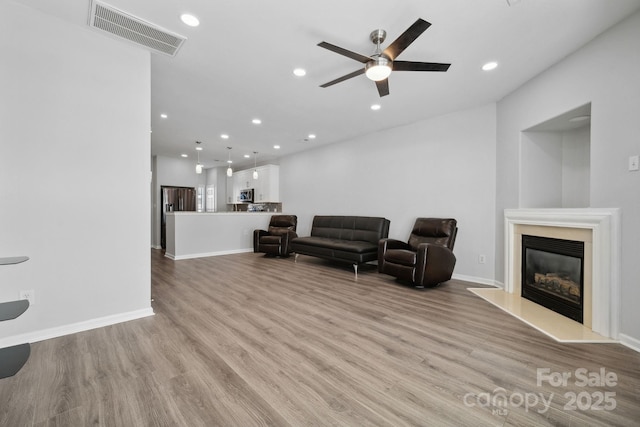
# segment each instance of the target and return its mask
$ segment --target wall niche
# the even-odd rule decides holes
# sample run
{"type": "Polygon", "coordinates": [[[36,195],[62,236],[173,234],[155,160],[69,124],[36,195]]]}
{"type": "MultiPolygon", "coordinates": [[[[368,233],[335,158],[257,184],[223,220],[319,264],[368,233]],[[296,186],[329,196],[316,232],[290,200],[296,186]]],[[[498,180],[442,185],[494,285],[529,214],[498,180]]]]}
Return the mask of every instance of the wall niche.
{"type": "Polygon", "coordinates": [[[591,104],[589,103],[574,109],[524,130],[521,133],[520,170],[520,208],[585,208],[590,206],[590,151],[591,129],[591,104]]]}

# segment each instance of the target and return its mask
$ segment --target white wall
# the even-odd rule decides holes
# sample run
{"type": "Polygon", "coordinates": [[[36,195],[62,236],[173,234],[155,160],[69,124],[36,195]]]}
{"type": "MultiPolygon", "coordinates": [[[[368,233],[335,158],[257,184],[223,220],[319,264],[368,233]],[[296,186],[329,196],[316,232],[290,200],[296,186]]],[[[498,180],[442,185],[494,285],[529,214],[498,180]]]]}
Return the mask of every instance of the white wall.
{"type": "Polygon", "coordinates": [[[521,154],[520,163],[521,167],[520,182],[520,208],[557,208],[562,206],[562,135],[558,132],[522,132],[521,137],[521,154]]]}
{"type": "Polygon", "coordinates": [[[442,116],[348,141],[285,157],[280,159],[280,182],[281,198],[287,212],[299,216],[298,235],[309,235],[313,215],[356,215],[385,217],[391,220],[390,237],[407,240],[416,217],[452,217],[458,219],[459,231],[454,252],[459,260],[454,274],[491,282],[494,276],[493,254],[495,250],[493,223],[495,216],[495,104],[442,116]],[[487,264],[477,262],[479,253],[487,256],[487,264]]]}
{"type": "Polygon", "coordinates": [[[563,164],[562,175],[562,207],[567,208],[584,208],[590,206],[590,172],[591,168],[590,163],[590,126],[585,126],[569,131],[563,132],[562,153],[563,164]]]}
{"type": "MultiPolygon", "coordinates": [[[[519,136],[521,131],[560,114],[591,102],[590,202],[592,207],[612,208],[619,207],[622,212],[622,240],[621,279],[622,283],[621,338],[632,341],[640,348],[640,315],[636,307],[640,297],[640,289],[637,285],[640,269],[637,257],[640,252],[640,199],[640,173],[627,171],[628,157],[640,153],[640,51],[637,44],[640,39],[640,13],[636,13],[589,43],[584,47],[513,92],[498,103],[497,118],[497,195],[496,242],[503,242],[503,218],[501,214],[505,208],[518,208],[519,154],[521,148],[519,136]]],[[[504,248],[499,244],[496,259],[497,278],[502,281],[504,270],[504,248]]]]}
{"type": "Polygon", "coordinates": [[[1,2],[0,7],[0,49],[3,53],[0,71],[0,256],[28,255],[32,260],[20,265],[0,267],[0,302],[17,299],[21,289],[35,290],[36,303],[16,320],[0,323],[0,347],[31,341],[151,314],[150,301],[149,207],[150,201],[150,62],[148,53],[122,44],[81,27],[73,26],[13,2],[1,2]]]}
{"type": "Polygon", "coordinates": [[[582,208],[590,206],[589,194],[590,154],[590,130],[588,125],[578,129],[563,131],[534,131],[522,132],[520,136],[521,156],[519,160],[520,168],[520,175],[519,208],[582,208]]]}

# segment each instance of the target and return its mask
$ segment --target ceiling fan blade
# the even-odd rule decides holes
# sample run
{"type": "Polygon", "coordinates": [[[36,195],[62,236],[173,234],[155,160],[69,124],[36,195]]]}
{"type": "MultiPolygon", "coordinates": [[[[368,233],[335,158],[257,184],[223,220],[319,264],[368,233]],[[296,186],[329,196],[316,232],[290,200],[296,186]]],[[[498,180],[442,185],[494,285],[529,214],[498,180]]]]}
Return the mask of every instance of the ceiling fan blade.
{"type": "Polygon", "coordinates": [[[364,67],[360,69],[353,72],[319,86],[325,88],[341,82],[357,76],[363,74],[364,74],[365,70],[364,67]]]}
{"type": "Polygon", "coordinates": [[[318,43],[318,46],[322,47],[329,50],[347,57],[353,59],[362,63],[368,63],[371,59],[370,57],[359,54],[340,47],[323,41],[323,42],[318,43]]]}
{"type": "Polygon", "coordinates": [[[413,24],[393,42],[383,51],[384,55],[393,60],[401,53],[432,24],[420,18],[413,24]]]}
{"type": "Polygon", "coordinates": [[[383,80],[375,82],[380,97],[384,96],[389,95],[389,91],[388,78],[383,80]]]}
{"type": "Polygon", "coordinates": [[[448,70],[451,64],[443,63],[418,62],[406,61],[394,61],[392,65],[393,71],[437,71],[444,72],[448,70]]]}

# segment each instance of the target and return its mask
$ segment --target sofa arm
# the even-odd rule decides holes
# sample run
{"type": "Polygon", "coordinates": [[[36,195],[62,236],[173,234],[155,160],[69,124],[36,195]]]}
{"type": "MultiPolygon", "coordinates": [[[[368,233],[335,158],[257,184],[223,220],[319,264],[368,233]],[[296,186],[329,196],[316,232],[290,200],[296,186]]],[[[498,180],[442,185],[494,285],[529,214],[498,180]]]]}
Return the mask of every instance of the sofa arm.
{"type": "Polygon", "coordinates": [[[415,284],[418,286],[432,287],[446,281],[450,280],[456,263],[456,257],[449,248],[439,245],[427,243],[423,243],[418,246],[416,265],[416,275],[415,284]]]}
{"type": "Polygon", "coordinates": [[[291,242],[294,238],[298,237],[296,232],[291,230],[289,230],[286,234],[282,234],[281,237],[281,255],[287,256],[291,251],[291,242]]]}
{"type": "Polygon", "coordinates": [[[259,243],[260,237],[261,237],[268,234],[269,233],[265,230],[256,229],[255,231],[254,229],[253,242],[253,247],[254,253],[259,252],[259,243]]]}
{"type": "Polygon", "coordinates": [[[378,243],[378,270],[381,274],[383,272],[384,260],[384,256],[387,250],[398,249],[409,249],[409,245],[405,242],[398,240],[390,238],[381,238],[378,243]]]}

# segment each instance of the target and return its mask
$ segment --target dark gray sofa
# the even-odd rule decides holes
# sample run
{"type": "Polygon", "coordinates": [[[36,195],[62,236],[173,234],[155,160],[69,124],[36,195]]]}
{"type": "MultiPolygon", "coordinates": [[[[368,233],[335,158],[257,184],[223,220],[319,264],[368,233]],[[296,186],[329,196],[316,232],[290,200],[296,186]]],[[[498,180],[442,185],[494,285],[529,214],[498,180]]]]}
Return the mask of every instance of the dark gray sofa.
{"type": "Polygon", "coordinates": [[[357,276],[358,266],[364,263],[377,260],[378,244],[380,239],[388,237],[390,220],[380,217],[344,216],[315,216],[312,223],[311,236],[297,237],[291,240],[291,247],[297,262],[298,254],[318,257],[334,261],[351,263],[357,276]]]}

